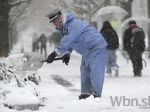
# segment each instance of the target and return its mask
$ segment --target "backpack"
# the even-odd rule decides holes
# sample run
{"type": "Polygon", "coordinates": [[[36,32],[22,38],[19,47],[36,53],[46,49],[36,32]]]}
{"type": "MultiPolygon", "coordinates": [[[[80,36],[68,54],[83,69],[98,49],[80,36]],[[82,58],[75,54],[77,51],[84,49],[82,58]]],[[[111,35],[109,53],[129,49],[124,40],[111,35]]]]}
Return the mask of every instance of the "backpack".
{"type": "Polygon", "coordinates": [[[140,50],[144,51],[145,47],[145,39],[144,41],[145,37],[144,32],[142,28],[136,27],[138,28],[133,28],[132,31],[132,37],[130,41],[131,43],[131,48],[136,50],[140,50]]]}
{"type": "Polygon", "coordinates": [[[118,48],[119,46],[119,41],[117,33],[115,31],[111,29],[107,29],[106,32],[102,33],[103,34],[105,39],[107,43],[108,44],[107,49],[112,50],[114,50],[118,48]]]}

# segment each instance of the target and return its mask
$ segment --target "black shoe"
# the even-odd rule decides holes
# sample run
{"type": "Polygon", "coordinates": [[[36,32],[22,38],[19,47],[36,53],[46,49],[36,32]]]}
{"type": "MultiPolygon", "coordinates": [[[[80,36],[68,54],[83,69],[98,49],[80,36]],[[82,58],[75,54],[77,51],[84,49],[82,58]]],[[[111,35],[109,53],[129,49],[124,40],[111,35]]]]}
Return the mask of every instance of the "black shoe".
{"type": "Polygon", "coordinates": [[[142,76],[142,72],[139,72],[138,76],[141,77],[142,76]]]}
{"type": "Polygon", "coordinates": [[[91,94],[80,94],[79,99],[79,100],[88,98],[90,95],[91,94]]]}
{"type": "Polygon", "coordinates": [[[141,77],[142,76],[142,72],[140,71],[136,73],[133,75],[136,77],[141,77]]]}
{"type": "Polygon", "coordinates": [[[137,75],[134,76],[136,77],[141,77],[142,75],[141,74],[137,74],[137,75]]]}
{"type": "Polygon", "coordinates": [[[135,74],[134,77],[142,77],[142,76],[141,72],[140,74],[135,74]]]}
{"type": "Polygon", "coordinates": [[[100,98],[102,96],[97,96],[93,94],[94,98],[100,98]]]}

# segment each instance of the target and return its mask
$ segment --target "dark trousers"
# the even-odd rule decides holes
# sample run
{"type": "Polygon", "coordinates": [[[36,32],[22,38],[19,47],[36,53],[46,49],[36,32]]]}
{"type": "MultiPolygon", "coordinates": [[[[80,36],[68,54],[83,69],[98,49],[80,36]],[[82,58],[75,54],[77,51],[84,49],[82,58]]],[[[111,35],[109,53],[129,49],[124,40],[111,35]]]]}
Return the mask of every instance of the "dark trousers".
{"type": "Polygon", "coordinates": [[[141,72],[143,68],[142,61],[142,51],[140,51],[132,50],[127,53],[129,54],[133,67],[134,76],[141,76],[142,75],[141,72]]]}

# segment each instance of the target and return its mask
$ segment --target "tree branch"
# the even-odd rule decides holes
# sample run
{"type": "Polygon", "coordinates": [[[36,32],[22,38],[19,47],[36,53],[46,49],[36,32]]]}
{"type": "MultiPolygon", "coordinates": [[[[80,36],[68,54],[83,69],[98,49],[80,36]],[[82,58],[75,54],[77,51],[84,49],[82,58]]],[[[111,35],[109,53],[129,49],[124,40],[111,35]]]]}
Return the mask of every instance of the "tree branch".
{"type": "Polygon", "coordinates": [[[13,0],[9,2],[10,7],[18,6],[19,5],[23,3],[29,3],[33,0],[21,0],[13,2],[13,0]]]}
{"type": "MultiPolygon", "coordinates": [[[[21,11],[17,11],[20,13],[17,13],[13,19],[15,21],[11,21],[9,25],[9,29],[10,28],[15,24],[16,20],[24,14],[26,10],[29,6],[31,4],[27,4],[26,8],[25,6],[21,11]]],[[[31,0],[29,0],[29,1],[30,1],[31,0]]]]}

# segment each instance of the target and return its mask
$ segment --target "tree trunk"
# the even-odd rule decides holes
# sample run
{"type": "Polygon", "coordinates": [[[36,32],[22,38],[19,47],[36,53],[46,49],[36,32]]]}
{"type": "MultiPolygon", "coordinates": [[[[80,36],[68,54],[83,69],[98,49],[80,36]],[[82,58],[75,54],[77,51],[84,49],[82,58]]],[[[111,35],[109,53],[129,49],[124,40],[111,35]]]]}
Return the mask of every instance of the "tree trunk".
{"type": "Polygon", "coordinates": [[[106,6],[110,5],[110,0],[105,0],[104,3],[105,7],[106,6]]]}
{"type": "Polygon", "coordinates": [[[9,40],[8,42],[9,38],[9,31],[8,27],[9,23],[8,19],[9,17],[9,7],[8,0],[0,0],[0,57],[7,56],[8,56],[9,50],[9,40]]]}
{"type": "MultiPolygon", "coordinates": [[[[148,31],[148,47],[147,49],[150,53],[150,26],[149,24],[148,31]]],[[[148,16],[150,19],[150,0],[147,0],[148,8],[148,16]]],[[[149,57],[150,59],[150,54],[149,57]]]]}
{"type": "Polygon", "coordinates": [[[128,16],[126,18],[133,16],[132,15],[132,4],[133,0],[129,0],[125,2],[126,1],[121,1],[117,0],[120,2],[120,7],[121,7],[127,11],[128,12],[128,16]]]}

